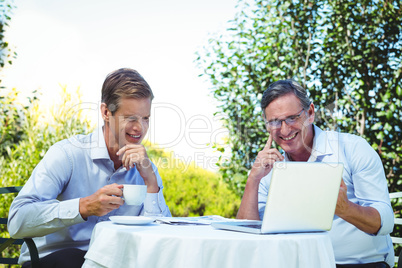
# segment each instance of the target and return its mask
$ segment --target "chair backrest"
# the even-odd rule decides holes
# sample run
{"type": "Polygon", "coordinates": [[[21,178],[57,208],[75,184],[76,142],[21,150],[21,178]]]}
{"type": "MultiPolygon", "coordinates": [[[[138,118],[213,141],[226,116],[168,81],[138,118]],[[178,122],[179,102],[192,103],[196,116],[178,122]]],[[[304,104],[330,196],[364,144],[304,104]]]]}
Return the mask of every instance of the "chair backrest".
{"type": "MultiPolygon", "coordinates": [[[[1,253],[7,248],[14,244],[21,245],[24,243],[23,239],[15,239],[8,237],[1,237],[0,240],[0,253],[1,253]]],[[[0,188],[0,194],[3,194],[18,193],[22,187],[23,186],[20,186],[16,187],[4,187],[0,188]]],[[[3,258],[4,257],[0,258],[0,263],[3,264],[17,264],[18,262],[18,257],[9,257],[3,258]]],[[[0,217],[0,226],[4,227],[0,229],[3,231],[6,231],[7,222],[8,220],[7,215],[4,217],[0,217]]]]}
{"type": "MultiPolygon", "coordinates": [[[[2,257],[2,253],[5,249],[10,247],[12,245],[21,245],[25,242],[29,250],[31,261],[31,268],[40,268],[40,263],[38,251],[34,242],[32,238],[15,239],[8,237],[0,237],[0,253],[2,257]]],[[[0,195],[6,194],[17,193],[22,189],[22,186],[12,186],[10,187],[0,187],[0,195]]],[[[8,264],[10,265],[18,263],[18,257],[4,257],[6,258],[0,257],[0,264],[8,264]]],[[[5,233],[8,233],[6,228],[8,221],[8,217],[0,217],[0,226],[2,226],[1,231],[5,231],[5,233]]]]}
{"type": "MultiPolygon", "coordinates": [[[[396,229],[401,234],[402,234],[402,227],[398,228],[400,226],[402,226],[402,221],[401,214],[402,216],[402,211],[398,210],[402,208],[402,192],[394,192],[389,194],[391,201],[391,203],[394,209],[394,213],[395,217],[394,222],[395,227],[394,230],[396,229]]],[[[402,267],[402,250],[399,248],[402,247],[402,239],[401,235],[395,236],[397,235],[393,233],[391,234],[391,238],[392,240],[394,245],[400,245],[400,247],[397,246],[396,249],[399,253],[395,252],[395,262],[399,265],[396,267],[402,267]]]]}

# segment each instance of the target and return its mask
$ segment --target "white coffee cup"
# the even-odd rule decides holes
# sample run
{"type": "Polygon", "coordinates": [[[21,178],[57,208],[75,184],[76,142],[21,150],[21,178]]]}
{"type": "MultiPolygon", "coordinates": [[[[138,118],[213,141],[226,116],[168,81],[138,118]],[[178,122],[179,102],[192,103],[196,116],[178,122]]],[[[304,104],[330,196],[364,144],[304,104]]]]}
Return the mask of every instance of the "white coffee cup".
{"type": "Polygon", "coordinates": [[[123,184],[123,197],[125,201],[126,204],[131,205],[141,205],[144,201],[146,197],[147,191],[147,187],[148,186],[144,185],[143,185],[123,184]]]}

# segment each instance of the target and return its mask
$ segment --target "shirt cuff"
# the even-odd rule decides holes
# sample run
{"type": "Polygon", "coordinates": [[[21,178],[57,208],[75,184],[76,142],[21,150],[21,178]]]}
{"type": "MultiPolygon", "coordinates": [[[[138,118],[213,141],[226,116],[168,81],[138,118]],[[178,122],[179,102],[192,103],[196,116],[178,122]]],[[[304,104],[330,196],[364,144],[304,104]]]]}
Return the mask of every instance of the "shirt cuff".
{"type": "Polygon", "coordinates": [[[153,215],[156,216],[161,215],[162,211],[163,203],[163,199],[159,198],[159,195],[163,193],[162,192],[160,189],[159,193],[147,193],[146,198],[144,202],[144,215],[149,215],[149,216],[153,215]]]}
{"type": "Polygon", "coordinates": [[[379,230],[376,235],[376,236],[383,235],[387,235],[393,231],[394,223],[394,216],[392,208],[391,210],[388,206],[381,204],[377,204],[377,203],[370,206],[374,208],[379,212],[381,220],[381,226],[379,230]]]}
{"type": "Polygon", "coordinates": [[[59,211],[59,218],[66,226],[70,226],[79,223],[85,222],[85,220],[84,220],[79,212],[79,198],[75,198],[77,199],[73,199],[60,202],[59,211]]]}

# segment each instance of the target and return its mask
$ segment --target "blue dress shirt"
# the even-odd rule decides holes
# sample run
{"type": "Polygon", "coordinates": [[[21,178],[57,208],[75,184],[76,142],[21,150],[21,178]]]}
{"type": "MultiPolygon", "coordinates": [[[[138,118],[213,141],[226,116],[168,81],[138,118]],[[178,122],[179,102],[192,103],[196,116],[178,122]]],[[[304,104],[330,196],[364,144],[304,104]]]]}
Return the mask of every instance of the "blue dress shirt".
{"type": "MultiPolygon", "coordinates": [[[[104,186],[115,183],[120,184],[145,184],[143,179],[135,167],[127,171],[123,166],[115,171],[113,162],[109,157],[104,138],[102,128],[98,129],[89,135],[78,135],[54,144],[48,151],[42,160],[36,167],[31,176],[10,207],[8,227],[11,236],[16,238],[33,237],[38,249],[40,258],[58,250],[71,247],[87,250],[92,231],[96,223],[107,220],[114,215],[147,215],[172,216],[164,200],[162,180],[155,165],[151,163],[161,190],[156,194],[148,193],[143,205],[137,206],[130,206],[125,204],[103,216],[91,216],[85,221],[79,213],[79,199],[91,195],[104,186]]],[[[30,259],[28,250],[25,244],[21,247],[20,264],[30,259]]]]}
{"type": "MultiPolygon", "coordinates": [[[[353,225],[347,222],[335,215],[332,228],[329,232],[333,245],[336,262],[338,264],[352,264],[378,262],[385,261],[392,267],[394,264],[394,252],[390,234],[393,230],[394,220],[393,210],[390,203],[387,182],[382,163],[378,155],[364,139],[355,135],[330,131],[323,131],[314,125],[314,131],[315,133],[311,155],[308,162],[340,162],[344,164],[343,179],[347,187],[347,195],[349,200],[354,203],[363,206],[375,208],[379,213],[381,217],[381,227],[376,235],[368,234],[358,229],[353,225]]],[[[271,176],[271,172],[260,181],[258,197],[258,207],[261,220],[263,217],[271,176]]],[[[285,153],[285,161],[289,161],[285,153]]],[[[290,199],[289,202],[297,202],[290,199]]]]}

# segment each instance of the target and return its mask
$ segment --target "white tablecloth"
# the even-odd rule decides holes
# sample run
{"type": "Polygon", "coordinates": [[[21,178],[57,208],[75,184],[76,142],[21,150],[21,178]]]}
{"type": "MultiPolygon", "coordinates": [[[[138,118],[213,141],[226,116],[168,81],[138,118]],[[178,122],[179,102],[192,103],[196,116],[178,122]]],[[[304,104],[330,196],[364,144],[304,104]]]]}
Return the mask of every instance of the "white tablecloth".
{"type": "Polygon", "coordinates": [[[152,224],[144,226],[136,226],[120,225],[109,222],[103,222],[96,225],[92,235],[89,250],[85,256],[86,260],[83,267],[105,267],[116,268],[121,267],[136,268],[169,267],[214,268],[239,268],[278,267],[293,268],[297,267],[318,268],[335,267],[333,248],[327,232],[288,234],[260,235],[220,230],[217,230],[210,226],[184,226],[157,224],[152,224]]]}

